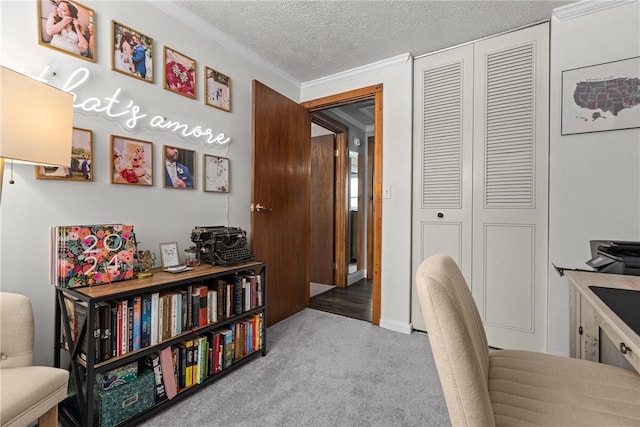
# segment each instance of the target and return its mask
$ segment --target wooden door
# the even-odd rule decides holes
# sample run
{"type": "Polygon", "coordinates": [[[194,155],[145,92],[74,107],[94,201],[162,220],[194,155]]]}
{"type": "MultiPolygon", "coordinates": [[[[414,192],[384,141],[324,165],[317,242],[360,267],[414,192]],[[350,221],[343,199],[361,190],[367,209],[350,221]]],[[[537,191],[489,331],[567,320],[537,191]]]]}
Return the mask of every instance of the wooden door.
{"type": "Polygon", "coordinates": [[[267,326],[271,325],[305,308],[308,304],[309,292],[310,231],[309,227],[310,201],[311,121],[309,112],[298,104],[259,82],[253,80],[253,124],[252,128],[253,166],[251,232],[251,244],[254,255],[268,265],[267,292],[267,326]]]}
{"type": "Polygon", "coordinates": [[[311,260],[310,265],[312,282],[334,285],[334,170],[335,136],[331,134],[312,138],[311,171],[311,260]]]}

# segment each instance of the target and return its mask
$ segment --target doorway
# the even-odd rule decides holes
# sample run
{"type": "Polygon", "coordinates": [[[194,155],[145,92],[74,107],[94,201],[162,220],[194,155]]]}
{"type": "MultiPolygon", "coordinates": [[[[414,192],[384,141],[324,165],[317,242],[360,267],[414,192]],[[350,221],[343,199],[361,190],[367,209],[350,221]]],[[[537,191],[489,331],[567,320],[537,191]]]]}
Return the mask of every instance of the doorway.
{"type": "MultiPolygon", "coordinates": [[[[314,297],[310,307],[329,311],[379,324],[380,310],[380,269],[381,193],[381,115],[382,85],[378,85],[351,92],[301,104],[312,113],[312,122],[328,130],[322,138],[323,144],[332,144],[335,155],[334,176],[335,231],[333,235],[334,247],[334,261],[333,266],[335,288],[314,297]]],[[[316,221],[312,221],[311,228],[313,237],[316,221]]],[[[314,181],[312,165],[312,187],[314,181]]],[[[327,238],[326,227],[323,238],[327,238]]],[[[312,258],[312,272],[314,262],[312,258]]]]}

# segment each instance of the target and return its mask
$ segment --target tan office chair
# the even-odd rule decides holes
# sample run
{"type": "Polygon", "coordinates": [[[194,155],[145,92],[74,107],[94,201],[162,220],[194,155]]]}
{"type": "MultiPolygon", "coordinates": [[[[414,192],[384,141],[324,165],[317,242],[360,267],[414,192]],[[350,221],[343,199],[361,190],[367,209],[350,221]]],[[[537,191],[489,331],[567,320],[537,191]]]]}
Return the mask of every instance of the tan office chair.
{"type": "Polygon", "coordinates": [[[489,351],[483,325],[470,291],[459,268],[449,256],[432,256],[423,261],[416,273],[417,289],[429,339],[452,425],[457,426],[530,425],[569,426],[620,426],[627,425],[640,426],[640,376],[636,372],[598,363],[535,352],[512,350],[489,351]]]}
{"type": "Polygon", "coordinates": [[[67,370],[41,366],[33,366],[34,319],[30,300],[26,296],[0,291],[0,425],[13,427],[26,426],[38,419],[40,427],[57,427],[57,404],[66,398],[69,374],[67,370]]]}

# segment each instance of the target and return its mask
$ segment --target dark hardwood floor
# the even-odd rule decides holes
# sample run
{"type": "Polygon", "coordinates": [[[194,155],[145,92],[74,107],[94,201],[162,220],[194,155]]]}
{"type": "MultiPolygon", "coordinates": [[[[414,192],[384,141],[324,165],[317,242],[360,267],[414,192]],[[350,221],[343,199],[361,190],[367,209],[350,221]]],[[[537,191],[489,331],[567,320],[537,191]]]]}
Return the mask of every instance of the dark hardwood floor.
{"type": "Polygon", "coordinates": [[[336,287],[330,290],[315,296],[311,298],[309,307],[315,309],[370,322],[372,321],[372,280],[363,279],[345,288],[336,287]]]}

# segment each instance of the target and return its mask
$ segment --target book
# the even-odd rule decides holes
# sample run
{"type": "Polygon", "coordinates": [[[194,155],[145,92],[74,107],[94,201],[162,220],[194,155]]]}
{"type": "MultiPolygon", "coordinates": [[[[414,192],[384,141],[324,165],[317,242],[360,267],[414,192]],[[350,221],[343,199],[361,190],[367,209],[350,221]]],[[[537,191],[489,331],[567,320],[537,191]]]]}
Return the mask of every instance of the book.
{"type": "Polygon", "coordinates": [[[150,345],[155,345],[159,342],[158,335],[158,314],[160,309],[159,306],[159,292],[155,292],[151,294],[151,317],[150,340],[150,345]]]}
{"type": "Polygon", "coordinates": [[[135,351],[141,348],[142,317],[142,295],[137,295],[130,300],[130,302],[133,301],[132,322],[131,328],[132,332],[131,343],[131,350],[135,351]]]}
{"type": "Polygon", "coordinates": [[[151,326],[152,294],[143,294],[142,298],[141,323],[140,348],[144,348],[151,345],[151,326]]]}
{"type": "Polygon", "coordinates": [[[134,306],[135,302],[133,297],[128,300],[128,304],[127,309],[128,309],[127,318],[127,335],[128,339],[126,345],[127,343],[127,352],[133,351],[133,339],[134,311],[134,306]]]}
{"type": "Polygon", "coordinates": [[[199,317],[200,307],[200,300],[199,293],[196,289],[192,289],[191,295],[192,309],[191,314],[192,324],[192,328],[196,328],[200,327],[199,317]]]}
{"type": "Polygon", "coordinates": [[[249,309],[253,309],[257,307],[258,306],[257,301],[257,276],[255,275],[248,275],[246,276],[248,283],[249,281],[250,295],[250,302],[249,309]]]}
{"type": "Polygon", "coordinates": [[[183,343],[186,349],[185,375],[185,388],[191,387],[193,384],[193,366],[194,360],[193,355],[194,357],[193,348],[193,340],[187,340],[183,343]]]}
{"type": "Polygon", "coordinates": [[[154,372],[155,384],[155,400],[156,404],[166,400],[168,398],[166,393],[160,360],[159,354],[155,353],[151,353],[148,357],[151,366],[154,372]]]}
{"type": "Polygon", "coordinates": [[[195,385],[200,383],[200,344],[199,337],[193,340],[192,348],[193,346],[193,354],[192,375],[192,384],[195,385]]]}
{"type": "Polygon", "coordinates": [[[88,305],[86,302],[77,300],[79,301],[75,301],[75,319],[77,326],[77,333],[76,337],[80,344],[77,349],[77,353],[83,361],[87,362],[88,346],[87,320],[88,310],[88,305]]]}
{"type": "Polygon", "coordinates": [[[207,299],[209,290],[207,286],[203,285],[198,285],[193,287],[193,291],[192,293],[193,297],[199,298],[198,305],[198,326],[201,327],[208,325],[208,303],[207,299]]]}
{"type": "Polygon", "coordinates": [[[111,325],[110,329],[111,343],[110,341],[111,347],[111,356],[116,357],[119,355],[118,352],[119,351],[117,338],[118,332],[118,306],[117,302],[110,302],[111,312],[111,325]]]}
{"type": "Polygon", "coordinates": [[[234,356],[233,329],[229,329],[233,326],[231,324],[230,327],[217,329],[217,332],[221,335],[220,339],[224,349],[222,356],[222,369],[227,368],[233,363],[234,356]]]}
{"type": "Polygon", "coordinates": [[[243,285],[242,276],[238,275],[234,275],[232,283],[233,287],[233,303],[232,301],[233,313],[236,315],[241,313],[244,311],[243,302],[243,296],[244,294],[243,289],[243,285]]]}
{"type": "Polygon", "coordinates": [[[168,399],[172,399],[177,393],[177,386],[174,375],[174,367],[172,351],[170,346],[168,346],[163,348],[160,352],[160,361],[164,384],[166,394],[168,399]]]}
{"type": "Polygon", "coordinates": [[[215,323],[218,321],[217,312],[217,291],[210,289],[207,296],[208,310],[208,323],[215,323]]]}
{"type": "Polygon", "coordinates": [[[97,304],[98,309],[96,314],[99,318],[100,334],[100,338],[98,347],[100,352],[100,360],[102,361],[110,359],[112,354],[111,349],[111,305],[107,302],[102,301],[97,304]]]}
{"type": "Polygon", "coordinates": [[[51,265],[51,283],[57,286],[69,288],[105,284],[134,278],[134,259],[133,255],[136,251],[136,242],[132,225],[114,224],[58,226],[52,228],[51,236],[52,242],[51,252],[52,256],[51,265]]]}
{"type": "Polygon", "coordinates": [[[186,366],[186,362],[187,358],[186,351],[186,347],[184,343],[179,343],[176,345],[178,352],[178,385],[179,389],[183,389],[187,386],[185,384],[186,366]]]}

